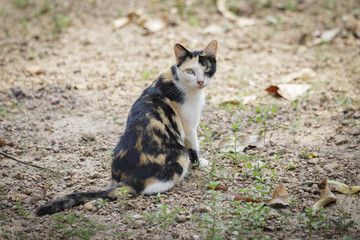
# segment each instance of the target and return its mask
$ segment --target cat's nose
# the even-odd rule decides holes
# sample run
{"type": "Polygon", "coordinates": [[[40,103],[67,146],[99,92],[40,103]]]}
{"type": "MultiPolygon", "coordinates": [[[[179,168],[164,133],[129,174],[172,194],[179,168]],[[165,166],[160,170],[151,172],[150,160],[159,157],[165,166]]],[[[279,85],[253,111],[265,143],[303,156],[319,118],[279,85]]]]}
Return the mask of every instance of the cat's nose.
{"type": "Polygon", "coordinates": [[[203,80],[198,80],[197,83],[199,86],[202,86],[204,82],[203,80]]]}

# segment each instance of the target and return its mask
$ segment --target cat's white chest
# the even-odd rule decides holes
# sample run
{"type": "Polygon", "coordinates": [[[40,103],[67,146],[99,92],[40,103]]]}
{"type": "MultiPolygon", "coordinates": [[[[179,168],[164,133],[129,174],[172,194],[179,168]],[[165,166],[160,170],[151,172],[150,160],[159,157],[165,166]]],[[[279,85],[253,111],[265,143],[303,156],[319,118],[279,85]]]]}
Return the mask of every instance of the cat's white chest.
{"type": "Polygon", "coordinates": [[[182,117],[185,125],[188,125],[185,127],[192,129],[192,130],[196,129],[199,123],[200,119],[201,112],[205,102],[205,97],[203,89],[189,93],[187,93],[185,100],[181,108],[182,117]]]}

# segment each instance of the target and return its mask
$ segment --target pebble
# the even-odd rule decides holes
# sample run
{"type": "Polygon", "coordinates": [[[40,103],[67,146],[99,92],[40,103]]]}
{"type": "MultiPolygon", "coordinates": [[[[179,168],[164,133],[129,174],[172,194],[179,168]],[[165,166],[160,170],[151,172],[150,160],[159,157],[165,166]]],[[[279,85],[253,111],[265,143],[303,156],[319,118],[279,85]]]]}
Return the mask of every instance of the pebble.
{"type": "Polygon", "coordinates": [[[324,167],[327,169],[332,170],[338,167],[338,164],[336,163],[328,163],[330,164],[326,164],[324,167]]]}
{"type": "Polygon", "coordinates": [[[319,159],[315,158],[310,159],[308,161],[309,163],[314,165],[318,165],[319,161],[319,159]]]}
{"type": "Polygon", "coordinates": [[[355,119],[360,119],[360,112],[356,112],[351,116],[355,119]]]}
{"type": "Polygon", "coordinates": [[[142,220],[135,220],[133,224],[133,228],[135,229],[139,229],[143,227],[142,226],[146,223],[142,220]]]}
{"type": "Polygon", "coordinates": [[[212,212],[212,211],[211,207],[210,207],[206,205],[201,205],[197,208],[193,210],[196,212],[204,213],[207,212],[212,212]]]}
{"type": "Polygon", "coordinates": [[[186,217],[182,215],[177,214],[175,217],[176,222],[181,223],[182,223],[186,222],[186,217]]]}
{"type": "Polygon", "coordinates": [[[84,210],[88,210],[89,211],[93,209],[94,207],[92,203],[90,202],[88,202],[84,204],[83,207],[84,210]]]}
{"type": "Polygon", "coordinates": [[[99,172],[92,172],[89,174],[89,178],[91,179],[94,179],[99,177],[99,172]]]}
{"type": "Polygon", "coordinates": [[[59,153],[60,151],[60,149],[58,145],[57,145],[53,147],[53,152],[55,153],[59,153]]]}
{"type": "Polygon", "coordinates": [[[360,128],[359,128],[353,127],[355,128],[351,128],[349,131],[349,134],[355,136],[360,135],[360,128]]]}
{"type": "Polygon", "coordinates": [[[337,145],[341,145],[345,144],[349,141],[347,137],[345,136],[339,135],[341,136],[336,136],[335,139],[335,144],[337,145]]]}
{"type": "Polygon", "coordinates": [[[311,187],[311,192],[315,194],[321,193],[320,192],[320,191],[317,185],[318,184],[313,184],[311,187]]]}

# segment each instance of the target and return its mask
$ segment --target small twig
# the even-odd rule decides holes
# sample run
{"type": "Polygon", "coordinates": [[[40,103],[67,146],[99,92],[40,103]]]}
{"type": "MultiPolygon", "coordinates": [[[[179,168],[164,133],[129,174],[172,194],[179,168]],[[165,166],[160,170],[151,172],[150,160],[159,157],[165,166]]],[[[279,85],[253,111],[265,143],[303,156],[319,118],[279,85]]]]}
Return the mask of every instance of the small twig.
{"type": "Polygon", "coordinates": [[[1,151],[0,150],[0,155],[2,155],[7,158],[11,159],[20,163],[31,166],[37,168],[45,170],[50,170],[43,167],[39,166],[26,162],[19,160],[1,151]]]}

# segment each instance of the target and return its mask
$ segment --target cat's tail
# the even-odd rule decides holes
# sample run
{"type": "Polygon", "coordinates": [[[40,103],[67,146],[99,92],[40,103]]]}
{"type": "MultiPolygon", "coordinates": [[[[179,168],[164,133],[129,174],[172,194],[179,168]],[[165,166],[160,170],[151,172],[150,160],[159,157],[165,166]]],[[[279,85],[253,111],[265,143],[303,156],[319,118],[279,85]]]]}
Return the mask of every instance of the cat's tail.
{"type": "Polygon", "coordinates": [[[111,201],[118,199],[116,198],[118,197],[114,196],[113,191],[120,187],[120,185],[105,190],[94,192],[82,192],[69,194],[63,197],[62,197],[40,207],[36,210],[36,214],[37,216],[41,216],[49,214],[53,214],[64,210],[65,209],[74,207],[99,198],[103,199],[107,199],[111,201]]]}

